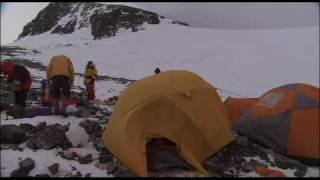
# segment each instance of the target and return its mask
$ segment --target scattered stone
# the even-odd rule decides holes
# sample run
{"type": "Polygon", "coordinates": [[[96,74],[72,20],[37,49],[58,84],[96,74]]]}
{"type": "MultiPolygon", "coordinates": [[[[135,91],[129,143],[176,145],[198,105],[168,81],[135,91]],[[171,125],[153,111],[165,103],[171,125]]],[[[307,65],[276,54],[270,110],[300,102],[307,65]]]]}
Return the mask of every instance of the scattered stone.
{"type": "Polygon", "coordinates": [[[59,164],[57,163],[56,163],[52,164],[52,165],[48,167],[50,173],[52,174],[56,174],[58,172],[59,168],[59,164]]]}
{"type": "Polygon", "coordinates": [[[78,170],[77,169],[75,166],[71,166],[71,170],[74,171],[78,170]]]}
{"type": "Polygon", "coordinates": [[[244,172],[250,172],[255,170],[255,167],[250,163],[244,163],[241,167],[244,172]]]}
{"type": "Polygon", "coordinates": [[[25,160],[19,162],[19,167],[23,169],[25,169],[31,171],[35,166],[35,162],[34,160],[30,158],[28,158],[24,159],[25,160]]]}
{"type": "Polygon", "coordinates": [[[276,165],[280,168],[286,169],[291,168],[297,168],[302,170],[306,170],[307,168],[307,166],[295,160],[290,159],[284,156],[279,154],[275,154],[275,161],[276,165]]]}
{"type": "Polygon", "coordinates": [[[51,177],[47,174],[38,174],[34,176],[37,177],[42,178],[45,177],[51,177]]]}
{"type": "Polygon", "coordinates": [[[15,125],[2,125],[0,129],[1,133],[1,143],[4,144],[18,144],[23,143],[26,139],[26,131],[20,127],[15,125]]]}
{"type": "Polygon", "coordinates": [[[255,160],[251,159],[249,163],[251,165],[255,168],[258,167],[262,167],[266,168],[269,167],[265,164],[259,162],[255,160]]]}
{"type": "Polygon", "coordinates": [[[296,177],[304,177],[306,174],[306,170],[308,169],[297,169],[294,174],[296,177]]]}
{"type": "Polygon", "coordinates": [[[14,144],[13,146],[12,144],[12,150],[17,151],[15,150],[22,152],[23,150],[24,149],[19,146],[14,144]]]}
{"type": "Polygon", "coordinates": [[[35,142],[33,141],[27,141],[27,142],[26,146],[31,149],[35,150],[38,149],[38,148],[35,142]]]}
{"type": "Polygon", "coordinates": [[[23,129],[27,132],[29,132],[33,131],[36,127],[30,124],[24,123],[20,124],[19,123],[19,127],[23,129]]]}
{"type": "MultiPolygon", "coordinates": [[[[114,177],[137,177],[132,171],[122,164],[121,163],[113,174],[114,177]]],[[[162,174],[164,173],[159,173],[162,174]]]]}
{"type": "Polygon", "coordinates": [[[247,147],[249,143],[249,141],[247,137],[243,136],[237,136],[236,139],[235,138],[237,144],[243,147],[247,147]]]}
{"type": "Polygon", "coordinates": [[[102,164],[98,162],[97,163],[96,162],[94,166],[99,169],[103,170],[107,170],[108,165],[106,164],[102,164]]]}
{"type": "Polygon", "coordinates": [[[109,155],[100,155],[99,159],[99,163],[104,164],[109,163],[107,162],[113,161],[113,159],[112,155],[108,154],[109,155]]]}
{"type": "Polygon", "coordinates": [[[107,165],[107,172],[108,174],[112,174],[117,170],[118,166],[117,164],[113,162],[109,162],[107,165]]]}
{"type": "Polygon", "coordinates": [[[43,130],[42,130],[36,134],[30,139],[29,139],[26,146],[32,149],[41,149],[50,150],[56,147],[57,146],[61,145],[61,146],[66,144],[67,140],[66,136],[64,131],[55,126],[51,126],[47,128],[43,130]]]}
{"type": "Polygon", "coordinates": [[[46,128],[46,122],[41,122],[37,125],[36,125],[35,129],[31,132],[37,132],[42,130],[46,128]]]}
{"type": "Polygon", "coordinates": [[[78,177],[82,177],[82,173],[79,171],[77,171],[76,176],[78,177]]]}
{"type": "Polygon", "coordinates": [[[70,153],[60,152],[59,151],[59,155],[64,159],[69,160],[74,160],[79,156],[74,152],[70,153]]]}
{"type": "Polygon", "coordinates": [[[89,154],[83,157],[79,157],[78,162],[81,164],[88,164],[92,162],[92,154],[89,154]]]}
{"type": "Polygon", "coordinates": [[[84,177],[86,178],[91,177],[91,173],[87,173],[84,177]]]}
{"type": "Polygon", "coordinates": [[[19,169],[16,169],[12,171],[10,176],[13,177],[24,177],[28,176],[30,171],[26,169],[21,168],[17,168],[19,169]]]}

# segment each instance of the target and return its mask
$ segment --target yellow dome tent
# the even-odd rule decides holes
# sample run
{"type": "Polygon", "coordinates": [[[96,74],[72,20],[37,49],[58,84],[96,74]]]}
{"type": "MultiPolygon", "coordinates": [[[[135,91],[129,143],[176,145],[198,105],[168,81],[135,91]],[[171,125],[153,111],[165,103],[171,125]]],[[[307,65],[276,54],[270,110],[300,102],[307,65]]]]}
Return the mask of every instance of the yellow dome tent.
{"type": "Polygon", "coordinates": [[[149,139],[154,138],[166,138],[176,143],[177,150],[181,156],[196,169],[200,172],[206,174],[206,170],[200,164],[220,149],[233,140],[230,128],[230,123],[227,112],[214,87],[197,75],[191,72],[174,70],[176,71],[168,71],[142,79],[129,86],[120,97],[117,103],[111,118],[103,134],[103,140],[105,145],[112,153],[138,176],[148,176],[146,160],[146,144],[149,139]]]}

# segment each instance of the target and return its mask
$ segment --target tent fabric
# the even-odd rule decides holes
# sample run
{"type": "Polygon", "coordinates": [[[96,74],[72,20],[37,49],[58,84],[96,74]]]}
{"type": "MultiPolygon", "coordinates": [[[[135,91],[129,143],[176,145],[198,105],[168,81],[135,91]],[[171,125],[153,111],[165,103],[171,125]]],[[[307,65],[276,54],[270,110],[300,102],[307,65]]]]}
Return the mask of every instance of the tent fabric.
{"type": "Polygon", "coordinates": [[[138,176],[148,176],[148,172],[146,162],[146,142],[152,138],[166,138],[175,143],[179,154],[191,165],[200,172],[206,174],[206,170],[202,166],[202,162],[233,140],[230,128],[227,112],[217,93],[215,88],[202,78],[192,72],[175,70],[163,72],[137,81],[126,89],[120,97],[116,105],[110,121],[103,134],[103,138],[105,146],[130,169],[138,176]]]}
{"type": "Polygon", "coordinates": [[[225,105],[228,111],[230,117],[236,117],[231,120],[232,127],[235,131],[267,146],[280,153],[292,156],[314,159],[320,159],[319,138],[319,92],[320,94],[319,88],[305,84],[288,84],[271,90],[267,92],[260,97],[252,101],[248,102],[248,99],[243,99],[231,98],[225,101],[225,105]],[[246,104],[245,108],[241,107],[237,110],[238,104],[246,104]]]}

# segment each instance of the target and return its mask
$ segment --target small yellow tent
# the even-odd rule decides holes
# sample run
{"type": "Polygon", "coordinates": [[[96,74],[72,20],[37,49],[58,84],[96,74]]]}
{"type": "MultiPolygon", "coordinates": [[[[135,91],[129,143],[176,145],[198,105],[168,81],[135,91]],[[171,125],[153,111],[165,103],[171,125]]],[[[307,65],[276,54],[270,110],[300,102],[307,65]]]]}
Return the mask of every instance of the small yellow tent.
{"type": "Polygon", "coordinates": [[[120,97],[115,108],[110,121],[103,134],[103,140],[106,147],[119,159],[138,176],[148,176],[146,160],[146,143],[148,139],[161,137],[166,138],[176,143],[177,150],[182,157],[199,171],[205,174],[207,173],[201,163],[231,141],[232,141],[232,136],[227,112],[214,87],[197,75],[191,72],[177,71],[168,71],[142,79],[129,86],[120,97]]]}

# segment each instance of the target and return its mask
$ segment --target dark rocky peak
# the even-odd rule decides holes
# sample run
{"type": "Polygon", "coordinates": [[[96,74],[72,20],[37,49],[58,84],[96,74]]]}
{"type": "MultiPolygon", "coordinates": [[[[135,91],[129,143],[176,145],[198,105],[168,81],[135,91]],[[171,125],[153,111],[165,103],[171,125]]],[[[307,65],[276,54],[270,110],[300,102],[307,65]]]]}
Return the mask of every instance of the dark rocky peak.
{"type": "Polygon", "coordinates": [[[159,16],[155,13],[132,7],[121,5],[109,5],[92,2],[69,2],[67,3],[50,3],[49,5],[39,12],[37,16],[23,28],[23,32],[19,35],[19,39],[29,35],[33,36],[47,32],[54,34],[70,34],[82,28],[87,28],[91,26],[91,33],[94,39],[98,39],[106,37],[115,36],[119,29],[120,28],[131,29],[133,32],[145,29],[142,26],[145,22],[151,24],[160,24],[159,16]]]}

